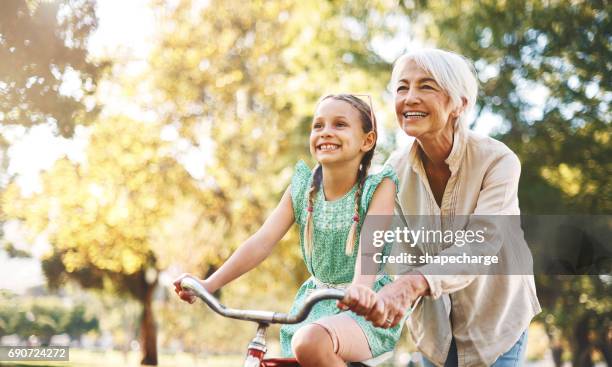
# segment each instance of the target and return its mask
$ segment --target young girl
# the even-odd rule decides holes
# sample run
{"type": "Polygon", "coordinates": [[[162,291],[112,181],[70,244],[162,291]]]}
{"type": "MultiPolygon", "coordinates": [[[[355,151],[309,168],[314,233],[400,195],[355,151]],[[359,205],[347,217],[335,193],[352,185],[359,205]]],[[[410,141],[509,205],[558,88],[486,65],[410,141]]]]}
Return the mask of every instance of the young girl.
{"type": "MultiPolygon", "coordinates": [[[[354,94],[327,95],[318,104],[313,121],[310,138],[310,151],[319,164],[312,172],[302,160],[298,163],[290,184],[277,207],[259,230],[243,244],[237,250],[222,267],[202,283],[208,291],[213,292],[250,270],[265,259],[295,221],[300,227],[300,242],[304,260],[311,277],[300,287],[290,313],[295,312],[313,290],[323,288],[346,289],[346,295],[341,304],[331,300],[317,303],[306,320],[299,324],[282,326],[280,335],[282,352],[286,356],[294,355],[302,366],[345,366],[345,362],[363,361],[393,349],[400,335],[402,323],[392,328],[378,328],[351,311],[342,311],[348,306],[359,304],[370,310],[376,303],[376,292],[391,281],[390,276],[362,275],[357,260],[360,251],[359,234],[367,214],[392,215],[398,181],[391,168],[387,166],[379,174],[367,175],[376,145],[377,135],[374,114],[370,107],[354,94]]],[[[179,287],[184,274],[173,283],[180,298],[191,303],[195,301],[194,294],[179,287]]]]}

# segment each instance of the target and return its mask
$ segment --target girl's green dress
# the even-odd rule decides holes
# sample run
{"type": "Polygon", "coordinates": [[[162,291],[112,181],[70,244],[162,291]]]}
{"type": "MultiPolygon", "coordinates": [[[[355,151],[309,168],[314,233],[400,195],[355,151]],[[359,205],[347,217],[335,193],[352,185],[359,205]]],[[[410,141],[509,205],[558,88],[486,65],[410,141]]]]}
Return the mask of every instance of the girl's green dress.
{"type": "MultiPolygon", "coordinates": [[[[313,290],[317,288],[317,283],[333,285],[352,283],[358,250],[358,240],[350,257],[345,254],[345,245],[354,214],[354,195],[357,189],[357,184],[339,200],[325,201],[322,188],[317,191],[313,209],[314,221],[312,256],[308,256],[305,252],[303,232],[307,214],[308,194],[312,180],[312,170],[302,161],[298,161],[291,183],[291,195],[295,219],[300,228],[300,244],[304,261],[312,277],[302,284],[296,296],[290,312],[294,314],[313,290]]],[[[291,338],[298,329],[323,317],[346,312],[359,324],[367,337],[373,358],[394,348],[400,336],[403,322],[391,329],[386,329],[375,327],[363,318],[350,311],[341,311],[337,306],[335,300],[326,300],[316,304],[307,319],[299,324],[282,326],[280,336],[282,354],[287,357],[292,357],[291,338]]],[[[397,177],[390,166],[385,166],[381,172],[367,177],[363,188],[360,205],[358,230],[360,231],[371,200],[376,188],[385,177],[392,179],[399,188],[397,177]]],[[[387,274],[376,279],[373,289],[377,292],[392,280],[387,274]]],[[[385,254],[388,250],[382,249],[385,254]]]]}

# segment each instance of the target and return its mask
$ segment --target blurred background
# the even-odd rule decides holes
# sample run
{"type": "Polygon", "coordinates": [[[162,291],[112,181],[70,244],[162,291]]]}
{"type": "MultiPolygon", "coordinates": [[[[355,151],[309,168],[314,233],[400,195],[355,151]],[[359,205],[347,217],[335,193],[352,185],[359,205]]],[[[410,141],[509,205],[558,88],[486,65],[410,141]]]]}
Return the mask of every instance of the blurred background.
{"type": "MultiPolygon", "coordinates": [[[[612,39],[609,1],[474,1],[400,0],[343,1],[133,0],[2,0],[0,8],[0,345],[70,345],[71,365],[129,366],[139,364],[221,366],[239,365],[256,325],[220,318],[201,305],[180,303],[170,287],[172,279],[184,271],[207,277],[263,222],[286,188],[297,159],[310,160],[307,138],[315,103],[321,95],[332,92],[371,93],[382,129],[375,163],[382,164],[391,151],[407,142],[396,126],[389,81],[393,61],[405,51],[422,47],[443,47],[473,59],[481,86],[477,107],[471,119],[473,130],[503,140],[523,161],[519,197],[523,214],[612,214],[611,158],[612,39]]],[[[531,324],[527,354],[530,366],[612,366],[612,277],[604,276],[537,276],[538,294],[544,310],[531,324]]],[[[230,307],[287,311],[298,286],[307,276],[299,254],[297,232],[294,227],[266,262],[219,292],[222,302],[230,307]]],[[[406,330],[391,365],[414,365],[419,358],[406,330]]],[[[269,330],[270,355],[278,354],[278,327],[269,330]]]]}

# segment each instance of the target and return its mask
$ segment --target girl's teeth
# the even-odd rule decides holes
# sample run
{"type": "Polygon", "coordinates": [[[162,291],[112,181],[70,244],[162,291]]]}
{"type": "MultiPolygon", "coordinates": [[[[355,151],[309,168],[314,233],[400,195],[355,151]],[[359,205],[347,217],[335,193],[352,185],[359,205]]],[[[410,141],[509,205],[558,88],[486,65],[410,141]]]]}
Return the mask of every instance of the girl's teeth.
{"type": "Polygon", "coordinates": [[[333,145],[323,145],[319,147],[321,148],[319,149],[327,151],[332,150],[336,150],[337,148],[337,146],[333,145]]]}

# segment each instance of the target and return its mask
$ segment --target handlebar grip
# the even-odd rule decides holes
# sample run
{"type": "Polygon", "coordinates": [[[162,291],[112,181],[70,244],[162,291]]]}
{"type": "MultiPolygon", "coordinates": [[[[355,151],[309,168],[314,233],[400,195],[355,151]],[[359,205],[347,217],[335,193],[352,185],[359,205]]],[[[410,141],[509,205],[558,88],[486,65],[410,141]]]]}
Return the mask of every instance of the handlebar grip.
{"type": "Polygon", "coordinates": [[[328,289],[315,291],[307,298],[305,302],[295,315],[291,315],[284,313],[280,313],[268,311],[248,310],[240,310],[228,308],[223,305],[210,293],[206,290],[198,280],[192,277],[185,277],[181,282],[181,287],[185,289],[193,291],[195,295],[207,304],[212,310],[221,315],[226,317],[249,321],[288,324],[293,324],[301,322],[306,319],[312,308],[317,302],[328,299],[333,299],[340,300],[344,298],[344,291],[335,289],[328,289]]]}

